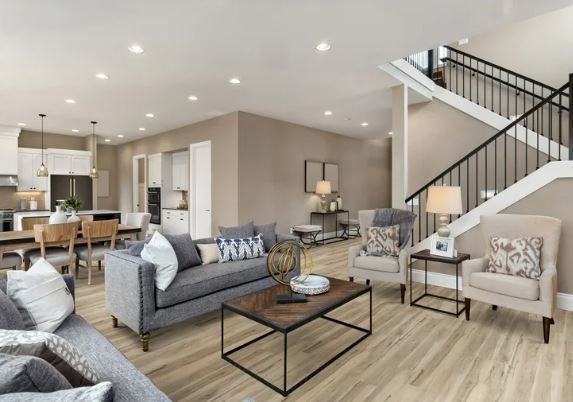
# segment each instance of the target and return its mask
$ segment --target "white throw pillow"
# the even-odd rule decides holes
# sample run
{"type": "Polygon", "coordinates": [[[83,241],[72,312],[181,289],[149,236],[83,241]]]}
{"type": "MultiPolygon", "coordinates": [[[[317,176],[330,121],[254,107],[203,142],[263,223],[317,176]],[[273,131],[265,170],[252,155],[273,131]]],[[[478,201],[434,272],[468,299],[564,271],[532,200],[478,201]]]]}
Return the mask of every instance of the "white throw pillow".
{"type": "Polygon", "coordinates": [[[202,265],[205,265],[213,263],[217,263],[219,260],[219,249],[217,244],[196,244],[202,261],[202,265]]]}
{"type": "Polygon", "coordinates": [[[7,294],[23,316],[26,328],[53,333],[74,310],[74,300],[64,280],[58,271],[44,259],[40,258],[28,271],[7,271],[7,294]]]}
{"type": "Polygon", "coordinates": [[[145,244],[141,254],[141,258],[155,265],[155,286],[159,289],[163,291],[172,283],[176,276],[178,268],[178,261],[174,249],[167,239],[160,233],[156,231],[149,243],[145,244]]]}

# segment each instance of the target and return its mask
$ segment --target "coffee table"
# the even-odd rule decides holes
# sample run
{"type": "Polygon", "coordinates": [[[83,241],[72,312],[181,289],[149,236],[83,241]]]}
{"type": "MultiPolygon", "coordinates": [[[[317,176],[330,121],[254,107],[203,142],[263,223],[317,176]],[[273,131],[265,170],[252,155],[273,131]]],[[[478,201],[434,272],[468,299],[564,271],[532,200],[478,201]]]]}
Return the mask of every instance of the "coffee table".
{"type": "Polygon", "coordinates": [[[276,296],[289,293],[289,289],[284,286],[275,286],[252,293],[223,303],[221,310],[221,357],[238,368],[282,395],[286,396],[309,380],[359,343],[372,334],[372,291],[370,286],[328,277],[330,284],[330,291],[324,294],[307,297],[307,303],[281,304],[276,303],[276,296]],[[287,357],[288,345],[287,338],[289,333],[319,318],[360,331],[363,335],[295,384],[287,389],[287,357]],[[278,387],[231,358],[232,354],[277,332],[283,333],[283,382],[282,387],[278,387]],[[227,351],[224,350],[224,319],[226,310],[248,318],[271,329],[272,330],[227,351]],[[366,293],[369,293],[369,328],[364,328],[327,316],[326,314],[366,293]]]}

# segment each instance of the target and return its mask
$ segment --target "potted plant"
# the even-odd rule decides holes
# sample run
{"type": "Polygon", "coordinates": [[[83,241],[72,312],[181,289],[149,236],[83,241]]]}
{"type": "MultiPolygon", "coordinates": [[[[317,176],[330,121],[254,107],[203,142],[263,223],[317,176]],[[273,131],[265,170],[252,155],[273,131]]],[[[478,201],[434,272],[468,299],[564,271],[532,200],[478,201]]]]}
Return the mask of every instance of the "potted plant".
{"type": "Polygon", "coordinates": [[[80,218],[76,214],[79,209],[83,206],[83,201],[79,198],[75,196],[71,196],[66,199],[62,205],[65,210],[71,213],[71,216],[66,220],[69,222],[75,222],[80,221],[80,218]]]}

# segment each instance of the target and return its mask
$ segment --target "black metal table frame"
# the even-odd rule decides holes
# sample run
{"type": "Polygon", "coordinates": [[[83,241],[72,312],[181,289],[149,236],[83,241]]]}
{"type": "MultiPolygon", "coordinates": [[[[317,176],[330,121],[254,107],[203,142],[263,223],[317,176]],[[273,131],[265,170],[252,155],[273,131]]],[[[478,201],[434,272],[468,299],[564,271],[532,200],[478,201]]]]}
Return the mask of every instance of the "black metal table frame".
{"type": "MultiPolygon", "coordinates": [[[[410,257],[410,305],[458,317],[465,311],[465,303],[464,300],[459,300],[459,262],[455,263],[456,269],[456,297],[452,298],[440,295],[429,293],[427,289],[428,285],[427,274],[428,259],[424,259],[425,266],[424,271],[424,293],[413,301],[413,296],[412,285],[413,281],[412,272],[412,257],[410,257]],[[431,297],[453,302],[456,304],[456,311],[454,312],[424,305],[417,303],[425,297],[431,297]],[[460,311],[459,307],[460,303],[464,305],[460,311]]],[[[438,261],[442,263],[447,263],[442,261],[438,261]]],[[[420,259],[419,257],[415,259],[420,259]]]]}
{"type": "Polygon", "coordinates": [[[372,334],[372,288],[370,287],[351,298],[335,305],[328,309],[301,321],[295,326],[286,330],[273,326],[269,323],[255,316],[235,309],[223,303],[221,309],[221,358],[225,360],[257,380],[285,397],[311,379],[320,372],[372,334]],[[287,334],[318,318],[321,318],[356,330],[365,333],[362,336],[303,378],[289,388],[287,388],[287,355],[288,349],[287,334]],[[230,355],[271,335],[277,332],[283,333],[283,387],[281,388],[275,385],[231,358],[230,355]],[[224,350],[224,313],[225,309],[269,327],[272,330],[226,352],[224,350]],[[326,316],[326,314],[366,293],[369,293],[369,328],[367,329],[330,317],[326,316]]]}
{"type": "Polygon", "coordinates": [[[325,242],[329,240],[329,243],[334,243],[347,240],[350,238],[348,236],[344,237],[344,233],[340,236],[338,236],[339,229],[338,216],[340,214],[347,214],[347,220],[350,220],[349,215],[350,210],[341,210],[339,211],[332,211],[322,212],[312,211],[310,217],[310,224],[313,224],[313,216],[318,215],[322,215],[322,245],[328,244],[325,242]],[[334,215],[335,219],[335,229],[336,233],[335,236],[325,237],[325,215],[334,215]]]}

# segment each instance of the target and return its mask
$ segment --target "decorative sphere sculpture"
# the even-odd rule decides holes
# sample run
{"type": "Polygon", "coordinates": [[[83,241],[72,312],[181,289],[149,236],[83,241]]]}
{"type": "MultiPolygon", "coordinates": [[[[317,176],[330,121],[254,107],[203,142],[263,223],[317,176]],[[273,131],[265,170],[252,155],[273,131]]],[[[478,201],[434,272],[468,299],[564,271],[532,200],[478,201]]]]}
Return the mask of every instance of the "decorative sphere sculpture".
{"type": "Polygon", "coordinates": [[[267,259],[267,268],[272,278],[278,283],[287,287],[291,290],[290,295],[281,295],[277,297],[277,302],[282,303],[306,302],[305,295],[292,294],[292,290],[290,284],[290,279],[286,279],[295,269],[299,264],[301,268],[301,272],[298,276],[299,281],[310,274],[312,262],[308,263],[309,259],[309,255],[305,247],[300,245],[297,240],[287,240],[278,243],[270,250],[267,259]]]}

